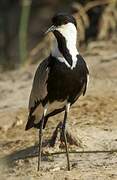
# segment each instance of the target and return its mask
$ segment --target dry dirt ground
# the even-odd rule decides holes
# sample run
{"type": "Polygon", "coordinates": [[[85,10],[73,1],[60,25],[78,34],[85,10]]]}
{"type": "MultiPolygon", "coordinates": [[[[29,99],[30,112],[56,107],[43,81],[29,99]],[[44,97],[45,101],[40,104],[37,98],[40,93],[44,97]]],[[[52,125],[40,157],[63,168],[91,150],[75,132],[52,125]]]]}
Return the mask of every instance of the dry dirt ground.
{"type": "MultiPolygon", "coordinates": [[[[90,43],[87,49],[83,54],[88,64],[90,71],[90,80],[88,89],[85,97],[81,97],[77,103],[72,108],[69,117],[69,126],[79,142],[79,146],[69,146],[70,152],[71,170],[70,172],[66,170],[66,158],[65,154],[61,154],[58,152],[63,152],[64,148],[59,148],[59,138],[54,148],[43,147],[42,167],[41,172],[37,172],[37,161],[36,152],[37,150],[35,144],[38,138],[38,132],[33,129],[27,132],[24,131],[27,118],[27,112],[28,100],[34,73],[36,66],[29,66],[23,69],[17,70],[10,72],[0,74],[0,148],[0,165],[1,179],[4,180],[8,179],[13,180],[17,179],[22,180],[28,179],[29,180],[37,179],[44,180],[48,179],[53,180],[104,180],[117,179],[117,41],[114,37],[111,41],[102,41],[90,43]],[[73,153],[74,150],[76,152],[81,151],[78,153],[73,153]]],[[[62,120],[63,114],[49,119],[47,127],[44,131],[44,140],[47,140],[51,135],[58,121],[62,120]]]]}

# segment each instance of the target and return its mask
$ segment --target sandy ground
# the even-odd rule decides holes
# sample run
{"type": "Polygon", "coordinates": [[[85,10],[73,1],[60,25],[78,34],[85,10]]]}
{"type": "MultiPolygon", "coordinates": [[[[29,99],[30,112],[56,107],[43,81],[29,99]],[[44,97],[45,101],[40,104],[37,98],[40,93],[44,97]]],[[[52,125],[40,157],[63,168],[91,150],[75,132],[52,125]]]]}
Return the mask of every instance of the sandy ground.
{"type": "MultiPolygon", "coordinates": [[[[42,167],[41,172],[37,172],[37,157],[35,157],[37,151],[35,144],[38,138],[38,133],[35,129],[25,132],[24,129],[27,119],[27,111],[28,101],[33,77],[36,66],[30,66],[26,68],[10,72],[0,74],[0,141],[0,152],[1,160],[0,164],[1,176],[3,180],[5,179],[14,180],[16,179],[21,180],[26,179],[30,180],[37,179],[44,180],[48,179],[53,180],[104,180],[117,179],[117,45],[117,40],[113,38],[113,40],[105,42],[90,43],[87,49],[83,54],[88,64],[90,71],[90,83],[85,97],[81,97],[79,100],[71,109],[69,117],[69,125],[79,142],[79,147],[69,145],[70,152],[71,170],[70,172],[66,170],[66,159],[65,154],[59,154],[65,150],[59,147],[59,140],[54,148],[43,147],[42,167]],[[73,151],[77,151],[77,153],[72,153],[73,151]]],[[[58,116],[49,119],[47,127],[44,131],[44,141],[50,137],[57,123],[63,118],[63,114],[59,114],[58,116]]]]}

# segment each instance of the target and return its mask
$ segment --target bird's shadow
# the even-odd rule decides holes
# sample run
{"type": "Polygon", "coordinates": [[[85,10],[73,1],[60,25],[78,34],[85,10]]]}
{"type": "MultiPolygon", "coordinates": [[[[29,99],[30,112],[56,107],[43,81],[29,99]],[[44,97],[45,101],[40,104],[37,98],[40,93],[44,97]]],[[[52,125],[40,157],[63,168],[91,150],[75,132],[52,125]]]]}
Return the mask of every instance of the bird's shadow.
{"type": "MultiPolygon", "coordinates": [[[[38,144],[34,145],[23,149],[21,150],[15,151],[12,153],[2,158],[5,162],[7,162],[8,167],[10,164],[10,167],[16,163],[14,162],[16,162],[20,160],[24,160],[36,157],[38,156],[38,144]]],[[[59,133],[59,130],[61,126],[61,121],[57,126],[50,139],[47,139],[44,141],[42,146],[46,148],[47,147],[52,147],[52,148],[56,146],[54,145],[58,143],[56,141],[60,135],[60,139],[62,143],[63,140],[61,139],[63,139],[61,134],[61,130],[59,133]]],[[[69,129],[66,131],[67,139],[68,143],[72,145],[81,146],[81,142],[78,141],[75,136],[72,136],[72,134],[70,130],[69,129]]],[[[50,154],[46,153],[46,154],[42,152],[42,159],[45,161],[49,161],[48,155],[50,154]]],[[[63,146],[62,148],[64,148],[63,146]]]]}
{"type": "Polygon", "coordinates": [[[7,160],[12,161],[17,161],[17,160],[29,158],[36,157],[38,153],[38,149],[37,146],[31,146],[29,147],[28,147],[24,149],[17,151],[16,151],[11,154],[7,156],[6,155],[7,160]]]}
{"type": "Polygon", "coordinates": [[[1,161],[5,163],[8,167],[10,167],[14,165],[16,161],[28,159],[26,158],[32,158],[37,156],[38,154],[38,150],[37,146],[31,146],[29,147],[28,147],[24,149],[16,151],[15,151],[12,153],[8,155],[1,158],[1,161]]]}
{"type": "MultiPolygon", "coordinates": [[[[12,153],[1,158],[1,161],[4,162],[6,162],[4,163],[8,165],[6,166],[10,166],[10,167],[15,165],[16,162],[20,160],[24,160],[37,157],[38,155],[38,144],[36,144],[34,145],[29,147],[23,148],[25,149],[15,151],[12,153]]],[[[42,152],[42,157],[43,161],[48,161],[48,155],[42,152]]],[[[43,148],[48,146],[49,144],[49,140],[45,140],[43,143],[43,148]]]]}

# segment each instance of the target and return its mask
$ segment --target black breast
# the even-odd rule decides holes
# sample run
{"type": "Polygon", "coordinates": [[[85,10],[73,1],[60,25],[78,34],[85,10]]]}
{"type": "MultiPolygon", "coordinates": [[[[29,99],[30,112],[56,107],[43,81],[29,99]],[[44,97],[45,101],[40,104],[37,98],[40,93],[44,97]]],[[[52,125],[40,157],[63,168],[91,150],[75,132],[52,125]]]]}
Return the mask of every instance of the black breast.
{"type": "Polygon", "coordinates": [[[49,75],[47,84],[49,85],[47,87],[48,91],[48,98],[49,102],[52,102],[56,100],[59,101],[63,101],[67,99],[69,102],[73,103],[76,98],[81,91],[83,87],[87,82],[87,78],[88,70],[85,62],[81,56],[79,55],[77,56],[78,60],[75,68],[71,69],[67,67],[64,63],[59,62],[56,58],[52,58],[51,65],[50,63],[51,69],[49,75]]]}

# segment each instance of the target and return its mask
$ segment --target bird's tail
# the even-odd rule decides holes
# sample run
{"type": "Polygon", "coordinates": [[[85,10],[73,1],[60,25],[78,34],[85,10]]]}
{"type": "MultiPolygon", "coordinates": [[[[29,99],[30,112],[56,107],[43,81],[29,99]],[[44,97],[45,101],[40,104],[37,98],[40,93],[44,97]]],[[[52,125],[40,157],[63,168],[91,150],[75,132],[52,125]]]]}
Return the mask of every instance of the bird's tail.
{"type": "Polygon", "coordinates": [[[29,115],[28,120],[26,125],[25,130],[29,130],[30,128],[34,127],[35,116],[33,115],[29,115]]]}
{"type": "MultiPolygon", "coordinates": [[[[34,115],[30,115],[28,118],[27,124],[26,125],[25,130],[28,130],[32,128],[33,127],[39,129],[40,129],[42,121],[42,119],[36,124],[34,123],[35,119],[35,116],[34,115]]],[[[48,118],[46,117],[44,117],[44,119],[43,130],[45,128],[48,118]]]]}

